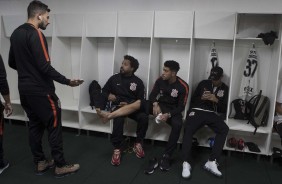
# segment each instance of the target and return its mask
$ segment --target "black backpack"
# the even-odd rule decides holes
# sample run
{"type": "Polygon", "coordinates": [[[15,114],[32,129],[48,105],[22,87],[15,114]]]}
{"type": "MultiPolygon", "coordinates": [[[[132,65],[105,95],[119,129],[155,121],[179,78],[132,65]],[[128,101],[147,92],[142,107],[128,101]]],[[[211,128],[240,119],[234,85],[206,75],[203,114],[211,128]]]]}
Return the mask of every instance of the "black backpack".
{"type": "Polygon", "coordinates": [[[101,87],[97,81],[95,80],[94,80],[90,83],[89,87],[90,103],[91,108],[92,106],[92,110],[94,106],[97,107],[99,107],[99,101],[100,103],[102,99],[103,99],[101,91],[101,87]]]}
{"type": "Polygon", "coordinates": [[[262,126],[263,127],[267,126],[268,119],[269,115],[270,106],[270,102],[269,98],[263,95],[262,96],[262,91],[261,89],[259,94],[254,96],[249,100],[250,110],[250,115],[248,123],[249,123],[255,127],[254,135],[256,132],[258,127],[262,126]]]}
{"type": "Polygon", "coordinates": [[[236,99],[232,101],[231,104],[229,116],[229,118],[232,118],[242,120],[249,120],[250,116],[250,105],[248,101],[240,99],[236,99]]]}

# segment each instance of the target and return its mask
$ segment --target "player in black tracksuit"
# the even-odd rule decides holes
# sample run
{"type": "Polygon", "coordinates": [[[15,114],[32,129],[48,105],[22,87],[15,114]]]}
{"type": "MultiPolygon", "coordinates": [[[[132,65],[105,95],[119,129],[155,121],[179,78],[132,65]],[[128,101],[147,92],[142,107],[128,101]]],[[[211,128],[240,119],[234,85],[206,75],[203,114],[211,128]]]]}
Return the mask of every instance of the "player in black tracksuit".
{"type": "MultiPolygon", "coordinates": [[[[62,75],[54,69],[51,65],[46,38],[39,29],[45,29],[49,23],[49,11],[48,6],[38,1],[32,1],[28,8],[28,21],[14,30],[10,38],[11,45],[9,55],[9,66],[18,71],[18,86],[21,104],[27,114],[29,121],[29,142],[34,159],[34,161],[37,166],[36,172],[39,174],[43,173],[47,167],[40,167],[40,163],[47,162],[42,149],[42,136],[46,127],[48,131],[48,140],[51,147],[51,153],[57,167],[62,168],[64,167],[73,168],[73,165],[69,167],[66,163],[63,152],[62,130],[61,115],[61,109],[59,100],[55,92],[54,80],[59,83],[72,86],[72,87],[77,86],[81,83],[77,80],[71,80],[62,75]]],[[[55,175],[57,171],[61,170],[56,168],[55,175]]],[[[60,177],[63,173],[59,173],[60,177]]]]}
{"type": "MultiPolygon", "coordinates": [[[[192,138],[194,133],[200,128],[206,125],[210,127],[216,134],[214,144],[212,148],[212,152],[209,158],[209,161],[214,161],[218,160],[221,154],[225,141],[229,129],[224,120],[226,115],[228,96],[228,88],[221,80],[223,75],[223,71],[221,67],[216,67],[211,70],[211,74],[210,78],[213,80],[204,80],[199,83],[192,97],[190,109],[187,113],[185,124],[185,128],[182,145],[183,159],[185,163],[191,162],[190,153],[192,145],[192,138]]],[[[221,176],[221,175],[216,166],[216,171],[210,168],[207,161],[205,168],[210,171],[217,176],[221,176]]],[[[190,177],[190,172],[189,175],[184,174],[183,177],[190,177]]],[[[184,170],[184,163],[183,168],[184,170]]]]}
{"type": "Polygon", "coordinates": [[[2,173],[4,169],[6,169],[9,165],[10,164],[6,161],[4,161],[3,141],[4,125],[4,115],[3,110],[5,109],[8,117],[12,112],[11,101],[10,102],[9,88],[6,76],[6,72],[5,68],[1,55],[0,56],[0,92],[3,97],[5,102],[4,105],[2,103],[0,99],[0,174],[2,173]]]}
{"type": "MultiPolygon", "coordinates": [[[[140,158],[144,157],[144,152],[142,147],[148,126],[148,115],[145,110],[144,100],[145,98],[145,90],[144,85],[141,79],[134,75],[134,72],[138,69],[139,63],[134,57],[126,55],[123,62],[119,73],[114,75],[109,79],[105,85],[102,90],[102,94],[110,101],[112,106],[115,106],[115,110],[119,108],[121,104],[132,104],[138,100],[142,101],[142,106],[136,111],[128,115],[128,117],[134,120],[138,123],[136,132],[137,136],[134,148],[135,148],[136,156],[140,158]]],[[[120,116],[113,119],[113,129],[111,137],[111,141],[114,147],[114,152],[112,160],[113,165],[120,165],[120,158],[121,144],[123,140],[123,133],[124,121],[127,116],[120,116]]]]}
{"type": "MultiPolygon", "coordinates": [[[[185,108],[188,96],[189,88],[188,84],[184,80],[177,76],[177,73],[180,69],[179,65],[176,61],[170,60],[164,63],[162,75],[159,79],[157,79],[151,93],[150,94],[149,98],[151,105],[153,113],[156,117],[160,113],[162,113],[161,117],[162,121],[167,123],[172,127],[170,134],[164,153],[160,162],[160,168],[163,170],[169,170],[170,166],[170,158],[175,148],[176,148],[183,122],[182,112],[185,108]]],[[[151,174],[148,169],[147,173],[151,174]]]]}

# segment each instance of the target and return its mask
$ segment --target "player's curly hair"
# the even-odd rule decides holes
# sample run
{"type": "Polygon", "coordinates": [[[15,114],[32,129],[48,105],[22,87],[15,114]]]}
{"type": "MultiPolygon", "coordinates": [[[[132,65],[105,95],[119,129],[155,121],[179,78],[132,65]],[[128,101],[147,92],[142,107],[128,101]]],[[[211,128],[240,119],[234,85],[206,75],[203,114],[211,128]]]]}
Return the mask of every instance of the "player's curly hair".
{"type": "Polygon", "coordinates": [[[125,60],[129,60],[130,62],[131,67],[134,68],[133,72],[134,74],[139,67],[139,63],[138,60],[133,57],[129,55],[125,55],[124,58],[125,60]]]}
{"type": "Polygon", "coordinates": [[[180,68],[179,63],[173,60],[167,60],[166,62],[165,60],[164,66],[169,68],[170,70],[176,72],[177,73],[178,72],[180,68]]]}

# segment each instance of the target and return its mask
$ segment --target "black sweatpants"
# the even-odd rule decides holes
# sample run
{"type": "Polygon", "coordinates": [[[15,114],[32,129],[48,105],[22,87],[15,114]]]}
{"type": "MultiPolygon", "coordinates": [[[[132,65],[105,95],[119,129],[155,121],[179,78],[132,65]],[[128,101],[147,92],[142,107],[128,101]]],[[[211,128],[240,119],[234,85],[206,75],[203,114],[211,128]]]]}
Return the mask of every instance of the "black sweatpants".
{"type": "Polygon", "coordinates": [[[191,109],[193,110],[188,111],[185,123],[185,127],[183,141],[182,146],[183,160],[186,161],[191,162],[191,153],[192,141],[193,135],[197,130],[205,125],[209,126],[216,134],[215,138],[215,142],[212,148],[212,152],[210,156],[209,160],[213,161],[216,159],[218,160],[221,154],[226,138],[229,128],[226,124],[223,119],[213,112],[210,112],[198,110],[191,109]]]}
{"type": "Polygon", "coordinates": [[[2,104],[0,100],[1,105],[0,103],[0,166],[2,165],[4,160],[3,161],[4,157],[3,142],[4,125],[4,116],[3,111],[4,109],[2,104]]]}
{"type": "Polygon", "coordinates": [[[49,144],[51,148],[51,154],[55,162],[56,166],[60,167],[66,164],[64,157],[63,150],[62,130],[61,117],[61,111],[60,102],[58,98],[55,94],[50,95],[42,96],[20,95],[21,104],[27,114],[29,121],[28,125],[29,131],[29,142],[32,153],[34,158],[34,162],[37,163],[41,161],[46,159],[44,153],[42,149],[42,138],[46,128],[48,132],[48,138],[49,144]]]}
{"type": "MultiPolygon", "coordinates": [[[[137,136],[136,138],[136,142],[143,144],[143,139],[145,138],[146,132],[148,128],[148,115],[145,113],[141,111],[136,111],[136,112],[129,115],[128,117],[136,121],[137,123],[137,128],[136,132],[137,136]]],[[[111,142],[115,149],[119,149],[121,148],[121,144],[123,140],[123,136],[124,122],[126,117],[124,116],[122,117],[118,117],[113,120],[113,130],[111,136],[111,142]]]]}
{"type": "Polygon", "coordinates": [[[172,156],[173,152],[177,146],[177,142],[179,138],[181,130],[183,123],[182,116],[179,112],[179,114],[177,114],[168,119],[167,122],[171,127],[171,130],[169,138],[165,149],[164,153],[170,155],[168,156],[172,156]]]}

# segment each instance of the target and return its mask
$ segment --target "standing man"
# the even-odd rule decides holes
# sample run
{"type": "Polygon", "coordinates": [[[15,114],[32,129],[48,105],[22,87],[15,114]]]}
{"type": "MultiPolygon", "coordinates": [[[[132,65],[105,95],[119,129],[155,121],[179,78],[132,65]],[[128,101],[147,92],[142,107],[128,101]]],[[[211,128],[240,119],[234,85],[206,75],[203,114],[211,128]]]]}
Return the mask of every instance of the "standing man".
{"type": "MultiPolygon", "coordinates": [[[[133,150],[138,158],[143,158],[145,155],[143,148],[143,140],[145,137],[148,126],[148,115],[145,109],[145,90],[143,82],[141,79],[134,75],[139,66],[138,60],[131,56],[125,54],[122,64],[120,68],[120,73],[116,74],[109,78],[102,90],[103,95],[107,100],[111,102],[113,111],[112,117],[107,117],[107,119],[113,118],[113,130],[111,136],[111,141],[114,149],[111,161],[112,165],[116,166],[120,165],[121,155],[122,150],[121,149],[123,138],[123,133],[124,121],[126,117],[125,115],[128,114],[128,117],[138,122],[136,133],[137,135],[133,150]],[[119,111],[120,107],[123,107],[122,113],[118,113],[117,115],[114,115],[116,110],[119,111]],[[132,107],[132,109],[128,111],[125,107],[126,106],[132,107]]],[[[97,111],[99,116],[99,114],[103,117],[104,115],[97,111]]]]}
{"type": "Polygon", "coordinates": [[[62,84],[68,85],[72,87],[77,86],[83,82],[80,80],[71,80],[62,75],[52,67],[48,52],[48,47],[46,39],[40,30],[40,29],[45,30],[49,22],[49,14],[50,10],[48,6],[39,1],[33,0],[27,8],[28,18],[27,22],[15,29],[11,36],[10,40],[11,44],[9,56],[9,66],[18,71],[18,85],[21,103],[29,119],[29,142],[36,166],[36,174],[41,175],[55,164],[55,177],[62,177],[79,170],[79,164],[67,164],[64,158],[63,148],[62,133],[61,112],[60,101],[55,93],[54,80],[62,84]],[[45,128],[48,130],[48,139],[51,149],[51,153],[54,160],[48,161],[45,156],[42,149],[42,138],[45,128]]]}
{"type": "Polygon", "coordinates": [[[3,111],[5,108],[5,114],[6,112],[7,116],[10,116],[12,112],[12,108],[10,99],[8,82],[7,81],[6,76],[6,72],[5,68],[1,55],[0,56],[0,92],[5,102],[4,105],[2,103],[0,99],[0,174],[6,169],[9,167],[9,163],[8,161],[4,161],[3,141],[4,125],[4,116],[3,111]]]}
{"type": "MultiPolygon", "coordinates": [[[[170,162],[172,154],[177,145],[177,142],[179,138],[183,122],[182,117],[183,119],[182,112],[185,108],[188,96],[189,88],[188,84],[184,80],[177,76],[177,72],[178,72],[180,68],[179,63],[173,60],[169,60],[164,63],[163,71],[161,76],[155,83],[152,91],[149,97],[153,115],[157,117],[160,121],[168,123],[172,127],[171,132],[166,147],[159,164],[161,170],[166,171],[170,170],[170,162]]],[[[145,169],[145,173],[152,174],[154,170],[158,165],[157,159],[153,159],[155,160],[150,161],[148,168],[145,169]]]]}
{"type": "Polygon", "coordinates": [[[229,129],[225,122],[224,123],[224,118],[219,115],[222,114],[226,114],[227,105],[228,97],[228,88],[222,81],[223,73],[223,69],[217,66],[211,69],[209,80],[204,80],[199,83],[192,97],[191,102],[191,109],[187,113],[185,128],[182,146],[183,158],[183,167],[182,176],[185,178],[189,178],[191,174],[190,175],[191,165],[188,163],[191,163],[190,153],[191,151],[193,134],[200,128],[206,125],[210,127],[216,134],[214,144],[212,148],[212,152],[209,159],[204,166],[206,170],[217,176],[222,176],[222,173],[218,170],[216,161],[218,160],[221,154],[226,138],[229,129]]]}

